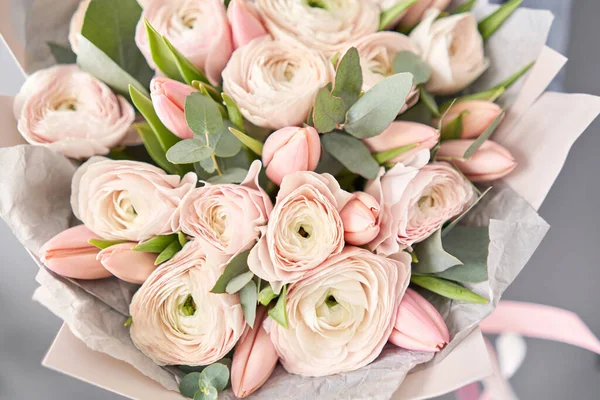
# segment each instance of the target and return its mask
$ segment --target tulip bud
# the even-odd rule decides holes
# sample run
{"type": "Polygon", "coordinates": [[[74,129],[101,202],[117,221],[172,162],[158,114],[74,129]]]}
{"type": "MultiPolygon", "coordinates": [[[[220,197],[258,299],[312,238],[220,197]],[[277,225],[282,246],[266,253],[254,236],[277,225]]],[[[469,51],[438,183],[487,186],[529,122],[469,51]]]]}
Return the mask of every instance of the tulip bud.
{"type": "Polygon", "coordinates": [[[442,11],[446,9],[450,4],[451,0],[420,0],[413,5],[405,12],[400,21],[399,26],[402,30],[410,29],[416,25],[422,20],[425,13],[428,9],[434,8],[438,9],[442,11]]]}
{"type": "Polygon", "coordinates": [[[188,127],[184,111],[186,98],[191,94],[198,90],[192,87],[171,79],[162,77],[155,77],[150,84],[152,102],[157,115],[163,124],[173,133],[181,139],[189,139],[194,137],[193,131],[188,127]]]}
{"type": "Polygon", "coordinates": [[[414,122],[402,121],[395,121],[379,135],[374,137],[362,140],[372,153],[379,153],[409,146],[413,146],[390,160],[389,162],[396,163],[406,161],[412,159],[416,154],[425,149],[430,150],[438,143],[440,135],[439,131],[426,125],[414,122]]]}
{"type": "Polygon", "coordinates": [[[245,45],[254,39],[268,34],[252,4],[247,4],[245,0],[232,0],[227,9],[227,16],[231,27],[234,49],[245,45]]]}
{"type": "Polygon", "coordinates": [[[100,262],[96,259],[99,249],[88,242],[91,239],[101,239],[82,224],[64,231],[55,236],[43,245],[40,251],[40,257],[42,261],[49,269],[58,274],[69,278],[82,279],[97,279],[110,277],[112,274],[104,268],[100,262]]]}
{"type": "Polygon", "coordinates": [[[452,106],[448,112],[444,117],[442,121],[442,137],[446,137],[445,129],[462,114],[462,131],[460,137],[464,139],[476,138],[482,134],[502,112],[501,108],[493,102],[480,100],[470,100],[468,101],[459,102],[452,106]]]}
{"type": "Polygon", "coordinates": [[[378,235],[380,228],[378,223],[379,211],[380,206],[373,196],[363,192],[355,192],[352,199],[344,206],[340,213],[344,228],[344,238],[346,243],[359,246],[369,243],[378,235]]]}
{"type": "Polygon", "coordinates": [[[399,307],[397,319],[392,333],[389,339],[390,342],[405,349],[417,351],[436,352],[440,350],[449,342],[450,338],[448,329],[442,317],[436,309],[424,298],[415,291],[408,287],[399,307]]]}
{"type": "Polygon", "coordinates": [[[286,127],[272,133],[267,139],[264,145],[262,153],[262,159],[263,163],[266,167],[266,174],[275,184],[280,185],[285,175],[301,171],[314,171],[319,161],[321,152],[321,146],[318,132],[313,127],[298,128],[300,127],[286,127]]]}
{"type": "Polygon", "coordinates": [[[134,242],[129,242],[110,246],[101,251],[97,254],[97,258],[105,268],[118,278],[124,281],[136,284],[142,284],[155,269],[156,254],[137,251],[131,249],[138,244],[134,242]]]}
{"type": "Polygon", "coordinates": [[[452,161],[461,171],[467,178],[473,182],[482,182],[496,180],[506,176],[516,168],[517,164],[510,152],[502,146],[490,140],[484,142],[474,154],[468,159],[463,158],[464,154],[475,140],[450,140],[442,142],[441,146],[437,154],[437,159],[452,161]]]}
{"type": "Polygon", "coordinates": [[[263,327],[263,322],[267,315],[267,307],[258,307],[256,317],[252,330],[247,327],[243,335],[240,339],[235,349],[231,369],[231,383],[234,394],[239,398],[243,398],[248,396],[260,388],[270,376],[275,368],[278,360],[278,355],[272,342],[263,327]]]}

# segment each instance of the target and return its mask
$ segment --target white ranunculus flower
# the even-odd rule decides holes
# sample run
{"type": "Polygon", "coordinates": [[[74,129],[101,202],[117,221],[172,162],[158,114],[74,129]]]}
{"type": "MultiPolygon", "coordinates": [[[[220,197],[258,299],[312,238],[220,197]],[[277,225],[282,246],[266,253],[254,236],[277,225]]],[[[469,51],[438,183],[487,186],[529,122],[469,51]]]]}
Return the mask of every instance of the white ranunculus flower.
{"type": "Polygon", "coordinates": [[[319,53],[304,47],[297,43],[287,43],[267,37],[261,37],[238,49],[234,52],[223,73],[223,90],[236,101],[244,117],[257,126],[278,129],[289,126],[299,126],[305,121],[314,102],[317,92],[334,78],[334,67],[319,53]]]}
{"type": "Polygon", "coordinates": [[[81,159],[100,154],[107,154],[111,148],[121,144],[128,135],[135,118],[134,110],[124,97],[114,94],[109,87],[89,74],[80,70],[76,65],[59,65],[38,71],[29,76],[14,101],[14,113],[18,123],[18,130],[29,143],[35,145],[42,145],[62,153],[71,158],[81,159]]]}
{"type": "Polygon", "coordinates": [[[482,37],[478,30],[478,25],[474,15],[470,13],[464,13],[438,19],[439,10],[434,9],[427,11],[423,20],[410,34],[410,38],[417,47],[423,59],[431,66],[433,71],[431,78],[426,85],[426,89],[432,93],[440,95],[448,95],[453,94],[465,88],[482,75],[489,65],[489,60],[485,58],[482,37]]]}
{"type": "Polygon", "coordinates": [[[242,308],[237,295],[223,294],[215,294],[210,292],[222,272],[219,266],[228,259],[208,257],[202,248],[204,243],[200,240],[193,240],[185,245],[183,249],[170,260],[155,270],[147,279],[133,297],[130,307],[130,314],[133,321],[130,332],[134,345],[159,365],[208,365],[222,358],[233,348],[244,331],[245,325],[242,308]]]}
{"type": "Polygon", "coordinates": [[[287,302],[288,329],[284,328],[272,320],[267,320],[265,326],[278,353],[282,364],[288,372],[306,376],[324,376],[358,369],[372,362],[380,353],[392,332],[401,300],[409,282],[411,256],[407,253],[400,253],[393,259],[376,255],[367,250],[354,247],[346,247],[343,252],[328,259],[321,267],[288,287],[287,302]]]}
{"type": "Polygon", "coordinates": [[[132,161],[118,161],[95,157],[86,162],[76,171],[72,181],[71,203],[75,216],[84,223],[86,227],[104,239],[136,241],[146,240],[154,236],[172,233],[178,231],[178,226],[174,226],[172,219],[182,198],[195,187],[197,176],[193,173],[188,173],[182,178],[175,175],[168,175],[162,170],[147,163],[132,161]]]}
{"type": "Polygon", "coordinates": [[[334,177],[328,174],[321,175],[311,172],[298,172],[284,176],[275,206],[269,218],[268,224],[261,238],[248,257],[248,266],[257,276],[270,282],[277,293],[283,284],[294,282],[302,278],[302,276],[318,267],[330,256],[341,252],[344,246],[344,228],[339,212],[353,196],[342,190],[334,177]]]}
{"type": "Polygon", "coordinates": [[[370,0],[257,0],[256,4],[268,30],[275,38],[288,41],[299,41],[309,48],[323,52],[326,56],[331,57],[337,53],[346,50],[353,42],[367,34],[373,33],[378,30],[380,9],[370,0]]]}

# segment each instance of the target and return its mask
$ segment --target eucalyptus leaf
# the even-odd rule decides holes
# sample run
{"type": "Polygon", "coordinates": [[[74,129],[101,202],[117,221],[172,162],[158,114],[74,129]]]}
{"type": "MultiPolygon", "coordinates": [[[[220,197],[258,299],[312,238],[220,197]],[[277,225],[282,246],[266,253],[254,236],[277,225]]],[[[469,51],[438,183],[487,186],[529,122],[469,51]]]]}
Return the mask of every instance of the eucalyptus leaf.
{"type": "MultiPolygon", "coordinates": [[[[344,115],[359,98],[362,90],[363,80],[362,72],[358,50],[352,46],[344,55],[340,61],[336,70],[335,85],[331,94],[335,97],[339,98],[343,101],[344,109],[344,115]]],[[[342,120],[337,122],[343,122],[343,116],[342,120]]]]}
{"type": "Polygon", "coordinates": [[[475,227],[457,226],[453,231],[444,237],[444,246],[447,250],[461,259],[464,264],[452,267],[442,272],[434,274],[438,277],[454,281],[468,283],[474,283],[483,282],[488,279],[487,272],[487,261],[489,245],[489,238],[488,227],[475,227]]]}
{"type": "Polygon", "coordinates": [[[152,59],[160,71],[169,78],[174,80],[183,81],[183,77],[181,75],[173,54],[163,39],[162,35],[152,27],[148,20],[144,17],[143,21],[147,35],[151,55],[152,59]]]}
{"type": "Polygon", "coordinates": [[[233,128],[229,128],[229,130],[240,142],[257,155],[261,156],[264,144],[256,139],[238,130],[233,128]]]}
{"type": "Polygon", "coordinates": [[[194,398],[195,393],[199,390],[200,372],[192,372],[185,375],[182,379],[179,385],[179,389],[181,394],[186,397],[190,398],[194,398]]]}
{"type": "Polygon", "coordinates": [[[57,64],[72,64],[76,63],[77,59],[77,55],[69,48],[52,42],[48,42],[47,44],[57,64]]]}
{"type": "Polygon", "coordinates": [[[264,306],[265,306],[269,305],[272,300],[278,296],[274,293],[272,286],[268,285],[258,293],[258,302],[264,306]]]}
{"type": "Polygon", "coordinates": [[[174,164],[190,164],[210,158],[214,154],[214,150],[208,147],[204,141],[195,138],[193,139],[186,139],[179,142],[174,145],[167,151],[166,156],[169,161],[174,164]]]}
{"type": "Polygon", "coordinates": [[[454,266],[464,264],[461,260],[444,250],[442,243],[441,230],[438,230],[425,240],[415,245],[414,250],[419,261],[412,268],[413,272],[420,274],[428,274],[442,272],[454,266]]]}
{"type": "Polygon", "coordinates": [[[258,296],[256,283],[251,279],[239,292],[239,297],[245,320],[251,329],[254,325],[256,314],[257,302],[258,296]]]}
{"type": "Polygon", "coordinates": [[[215,162],[212,158],[213,157],[208,157],[206,158],[201,160],[197,162],[205,172],[211,175],[216,171],[216,167],[215,162]]]}
{"type": "Polygon", "coordinates": [[[393,6],[383,11],[380,15],[380,19],[379,30],[383,30],[385,29],[402,15],[408,8],[420,0],[405,0],[397,3],[393,6]]]}
{"type": "Polygon", "coordinates": [[[414,78],[413,85],[419,85],[425,83],[430,79],[432,72],[431,67],[418,56],[418,55],[411,51],[402,51],[397,53],[393,61],[393,73],[400,73],[407,72],[412,74],[414,78]]]}
{"type": "Polygon", "coordinates": [[[228,367],[221,363],[213,363],[205,368],[200,374],[200,379],[201,385],[203,384],[208,386],[209,385],[213,387],[218,391],[222,391],[226,388],[229,381],[230,374],[228,367]]]}
{"type": "Polygon", "coordinates": [[[459,139],[462,137],[463,125],[463,118],[469,114],[469,111],[462,111],[456,118],[451,121],[447,122],[446,124],[442,124],[441,135],[441,140],[448,140],[459,139]]]}
{"type": "Polygon", "coordinates": [[[226,293],[226,289],[229,282],[236,277],[249,271],[247,263],[247,259],[250,252],[251,251],[247,250],[235,256],[227,265],[223,273],[219,278],[211,290],[212,293],[226,293]]]}
{"type": "Polygon", "coordinates": [[[231,168],[224,171],[223,175],[219,175],[209,178],[207,182],[214,184],[229,184],[234,183],[238,184],[244,181],[249,171],[244,169],[234,167],[236,168],[231,168]]]}
{"type": "Polygon", "coordinates": [[[114,240],[94,239],[89,239],[88,242],[89,243],[98,248],[102,250],[117,244],[125,243],[127,241],[121,240],[114,240]]]}
{"type": "Polygon", "coordinates": [[[186,98],[185,107],[185,114],[188,126],[197,135],[205,138],[207,147],[214,149],[222,133],[224,126],[222,116],[216,103],[211,99],[199,93],[193,93],[186,98]]]}
{"type": "Polygon", "coordinates": [[[413,76],[407,72],[390,76],[381,81],[363,95],[349,110],[346,117],[345,130],[354,136],[361,139],[372,137],[377,135],[384,131],[394,120],[406,102],[406,98],[412,87],[413,76]]]}
{"type": "Polygon", "coordinates": [[[150,125],[146,123],[137,123],[135,127],[144,144],[146,150],[154,162],[160,167],[170,174],[178,174],[182,176],[186,173],[191,171],[191,169],[181,165],[176,165],[167,160],[166,153],[163,149],[150,125]]]}
{"type": "Polygon", "coordinates": [[[226,290],[227,294],[234,294],[238,292],[245,286],[253,279],[254,275],[250,270],[246,272],[241,274],[233,278],[227,283],[226,290]]]}
{"type": "Polygon", "coordinates": [[[288,328],[287,310],[286,301],[287,289],[287,285],[284,285],[281,290],[279,297],[276,304],[273,308],[269,309],[268,314],[272,319],[286,329],[288,328]]]}
{"type": "Polygon", "coordinates": [[[193,398],[195,400],[217,400],[218,398],[218,392],[216,388],[212,386],[207,385],[203,385],[201,384],[199,389],[195,394],[193,398]]]}
{"type": "Polygon", "coordinates": [[[319,133],[325,133],[333,131],[338,125],[345,121],[345,107],[344,102],[341,98],[333,96],[327,87],[324,87],[319,90],[316,97],[313,112],[313,119],[315,127],[319,133]]]}
{"type": "Polygon", "coordinates": [[[523,0],[509,0],[501,6],[493,13],[485,18],[479,23],[478,27],[482,37],[485,40],[492,36],[502,25],[518,7],[522,4],[523,0]]]}
{"type": "MultiPolygon", "coordinates": [[[[207,366],[208,365],[199,366],[195,366],[179,365],[178,368],[182,371],[187,374],[194,372],[198,372],[199,373],[203,371],[207,366]]],[[[232,362],[231,358],[228,358],[228,356],[225,357],[215,362],[225,365],[228,369],[231,369],[232,362]]]]}
{"type": "Polygon", "coordinates": [[[161,235],[140,243],[132,248],[132,250],[137,251],[144,252],[160,254],[164,250],[174,241],[178,239],[176,234],[172,234],[170,235],[161,235]]]}
{"type": "MultiPolygon", "coordinates": [[[[136,0],[92,0],[88,6],[81,30],[81,35],[94,45],[117,65],[141,83],[146,88],[154,74],[135,42],[136,28],[141,15],[142,9],[136,0]]],[[[81,42],[78,51],[78,58],[81,54],[81,42]]]]}
{"type": "Polygon", "coordinates": [[[226,107],[228,113],[229,119],[237,128],[243,130],[244,128],[244,121],[243,117],[239,108],[235,102],[230,96],[225,93],[221,93],[221,96],[226,107]]]}
{"type": "Polygon", "coordinates": [[[215,151],[215,155],[218,157],[228,158],[237,155],[242,148],[242,144],[236,137],[229,129],[233,124],[229,121],[223,121],[224,125],[224,128],[218,141],[216,145],[215,151]]]}
{"type": "Polygon", "coordinates": [[[440,110],[438,106],[434,96],[422,87],[421,86],[419,90],[420,92],[420,97],[421,101],[431,112],[434,117],[440,117],[440,110]]]}
{"type": "Polygon", "coordinates": [[[373,157],[367,147],[358,139],[342,133],[335,132],[322,135],[321,142],[326,151],[352,172],[358,174],[367,179],[374,179],[377,175],[379,171],[379,164],[373,157]]]}
{"type": "Polygon", "coordinates": [[[177,239],[176,239],[169,244],[157,257],[154,264],[159,265],[171,259],[178,252],[182,249],[182,247],[177,239]]]}
{"type": "Polygon", "coordinates": [[[431,276],[422,276],[413,274],[411,277],[411,283],[447,298],[460,301],[479,304],[487,304],[490,302],[483,297],[456,283],[443,279],[431,276]]]}
{"type": "Polygon", "coordinates": [[[488,140],[498,127],[504,116],[505,112],[504,111],[498,115],[490,125],[469,147],[464,154],[464,158],[467,159],[471,157],[479,148],[487,140],[488,140]]]}

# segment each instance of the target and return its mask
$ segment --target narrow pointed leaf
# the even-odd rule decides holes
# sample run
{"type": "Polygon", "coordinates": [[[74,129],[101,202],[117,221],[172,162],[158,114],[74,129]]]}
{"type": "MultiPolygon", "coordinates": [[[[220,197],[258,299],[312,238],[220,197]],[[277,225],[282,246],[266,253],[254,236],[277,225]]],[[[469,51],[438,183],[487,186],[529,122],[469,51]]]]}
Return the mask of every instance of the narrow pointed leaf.
{"type": "Polygon", "coordinates": [[[177,240],[177,235],[173,234],[174,235],[165,235],[157,236],[153,238],[143,242],[133,247],[132,250],[137,251],[152,253],[160,253],[168,247],[173,241],[177,240]]]}
{"type": "Polygon", "coordinates": [[[231,279],[228,283],[226,287],[226,292],[230,294],[234,294],[240,291],[249,282],[253,279],[254,275],[250,270],[231,279]]]}
{"type": "Polygon", "coordinates": [[[272,300],[277,297],[272,288],[269,284],[268,286],[261,290],[259,294],[258,295],[258,302],[264,306],[265,306],[269,305],[272,300]]]}
{"type": "Polygon", "coordinates": [[[380,14],[380,19],[379,30],[384,30],[407,10],[411,6],[420,0],[404,0],[385,10],[380,14]]]}
{"type": "Polygon", "coordinates": [[[154,132],[159,143],[164,152],[165,152],[176,143],[181,140],[167,129],[162,123],[155,112],[152,102],[146,95],[133,86],[129,86],[129,91],[132,101],[135,106],[145,119],[154,132]]]}
{"type": "Polygon", "coordinates": [[[277,302],[275,306],[268,311],[268,315],[275,321],[279,324],[286,329],[288,328],[287,309],[286,302],[287,289],[287,285],[283,285],[282,289],[277,302]]]}
{"type": "Polygon", "coordinates": [[[378,163],[382,165],[393,159],[399,155],[404,153],[418,146],[418,143],[409,145],[390,150],[382,152],[377,153],[373,153],[373,156],[378,163]]]}
{"type": "Polygon", "coordinates": [[[113,240],[95,239],[91,239],[87,242],[98,248],[102,250],[117,244],[125,243],[127,241],[121,240],[113,240]]]}
{"type": "Polygon", "coordinates": [[[490,125],[471,145],[465,152],[464,157],[466,159],[470,158],[479,148],[487,140],[488,140],[498,127],[504,116],[504,112],[502,112],[490,125]]]}
{"type": "Polygon", "coordinates": [[[479,304],[487,304],[490,302],[483,297],[456,283],[443,279],[431,276],[411,275],[411,283],[447,298],[460,301],[479,304]]]}
{"type": "Polygon", "coordinates": [[[239,108],[233,99],[225,93],[221,93],[221,96],[226,107],[228,112],[229,120],[239,129],[244,130],[244,121],[243,117],[239,108]]]}
{"type": "Polygon", "coordinates": [[[146,18],[143,19],[148,39],[148,43],[153,61],[161,72],[171,79],[183,82],[183,78],[180,72],[172,52],[166,44],[161,34],[153,28],[146,18]]]}
{"type": "Polygon", "coordinates": [[[222,274],[215,284],[211,291],[213,293],[226,293],[226,289],[229,282],[234,278],[240,275],[249,271],[247,263],[247,259],[250,251],[248,250],[237,255],[229,262],[222,274]]]}
{"type": "Polygon", "coordinates": [[[158,255],[155,261],[155,265],[158,265],[165,262],[169,260],[178,252],[182,249],[181,245],[177,239],[175,239],[158,255]]]}
{"type": "Polygon", "coordinates": [[[238,130],[233,128],[229,128],[231,133],[238,138],[238,140],[253,152],[261,157],[264,145],[263,143],[253,138],[238,130]]]}
{"type": "Polygon", "coordinates": [[[506,90],[507,89],[509,88],[528,72],[535,64],[535,61],[533,61],[511,76],[504,81],[497,85],[493,88],[491,89],[498,89],[502,88],[506,90]]]}
{"type": "Polygon", "coordinates": [[[256,316],[257,300],[258,295],[256,283],[251,279],[239,292],[240,301],[245,319],[247,324],[252,328],[254,324],[256,316]]]}
{"type": "Polygon", "coordinates": [[[455,119],[449,122],[442,126],[441,135],[441,140],[447,140],[460,139],[462,135],[463,127],[463,118],[469,114],[469,111],[464,111],[458,115],[455,119]]]}
{"type": "Polygon", "coordinates": [[[177,67],[181,76],[186,83],[190,84],[194,81],[200,81],[204,83],[209,84],[209,82],[204,73],[204,72],[195,66],[164,37],[163,36],[163,40],[166,46],[168,47],[172,54],[177,67]]]}
{"type": "Polygon", "coordinates": [[[168,161],[166,157],[166,153],[163,149],[150,125],[146,123],[140,123],[134,125],[143,142],[145,148],[150,156],[156,164],[170,174],[178,174],[182,176],[186,173],[191,171],[192,169],[182,165],[176,165],[168,161]]]}
{"type": "Polygon", "coordinates": [[[184,247],[187,243],[189,241],[185,234],[182,232],[178,232],[177,235],[178,240],[181,246],[184,247]]]}
{"type": "Polygon", "coordinates": [[[457,7],[453,12],[453,14],[459,14],[471,11],[477,0],[470,0],[466,2],[457,7]]]}
{"type": "Polygon", "coordinates": [[[431,112],[434,117],[439,117],[440,115],[440,111],[434,96],[429,92],[422,87],[421,86],[419,90],[420,92],[420,97],[421,101],[431,112]]]}
{"type": "Polygon", "coordinates": [[[523,0],[510,0],[501,6],[493,13],[481,21],[478,26],[481,34],[484,40],[485,40],[492,36],[502,25],[518,7],[522,4],[523,0]]]}

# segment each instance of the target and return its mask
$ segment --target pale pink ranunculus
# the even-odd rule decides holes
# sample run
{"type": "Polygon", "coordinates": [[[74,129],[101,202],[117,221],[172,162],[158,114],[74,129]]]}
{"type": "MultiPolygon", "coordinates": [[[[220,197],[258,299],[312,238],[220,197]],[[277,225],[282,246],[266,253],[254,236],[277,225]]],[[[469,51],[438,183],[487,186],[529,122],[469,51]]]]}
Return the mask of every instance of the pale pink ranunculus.
{"type": "Polygon", "coordinates": [[[268,34],[253,3],[245,0],[232,0],[227,7],[227,16],[231,27],[234,49],[245,45],[254,39],[268,34]]]}
{"type": "Polygon", "coordinates": [[[71,49],[74,53],[78,53],[79,41],[79,36],[81,32],[83,26],[85,15],[91,0],[82,0],[79,4],[77,8],[70,21],[68,38],[71,49]]]}
{"type": "Polygon", "coordinates": [[[266,225],[272,208],[271,200],[264,190],[258,185],[258,177],[261,167],[260,161],[254,161],[244,181],[240,184],[212,184],[208,183],[203,187],[194,189],[184,197],[178,210],[178,223],[181,231],[188,235],[205,241],[224,255],[233,255],[253,244],[260,237],[260,228],[266,225]]]}
{"type": "Polygon", "coordinates": [[[299,126],[305,121],[314,102],[317,92],[334,78],[335,73],[332,64],[320,53],[296,43],[287,43],[264,36],[256,39],[236,50],[223,72],[223,91],[235,101],[244,117],[256,126],[278,129],[289,126],[299,126]]]}
{"type": "MultiPolygon", "coordinates": [[[[451,0],[419,0],[409,8],[403,15],[400,20],[399,26],[400,28],[409,29],[413,27],[419,23],[424,17],[427,11],[431,9],[436,9],[440,11],[444,11],[450,6],[451,0]]],[[[393,0],[397,3],[399,0],[393,0]]]]}
{"type": "Polygon", "coordinates": [[[132,250],[139,243],[135,242],[126,242],[110,246],[104,249],[97,254],[97,258],[101,263],[104,268],[118,278],[129,283],[142,284],[156,268],[155,262],[157,254],[132,250]]]}
{"type": "Polygon", "coordinates": [[[439,142],[440,132],[436,129],[420,123],[408,121],[395,121],[379,135],[374,137],[362,140],[372,153],[379,153],[407,147],[407,150],[391,159],[390,162],[395,163],[408,161],[412,159],[419,153],[425,150],[429,151],[439,142]],[[415,146],[410,149],[406,146],[415,146]]]}
{"type": "Polygon", "coordinates": [[[147,163],[132,161],[111,160],[100,157],[94,157],[78,168],[72,181],[71,203],[75,216],[84,223],[86,227],[104,239],[135,241],[145,240],[157,235],[169,234],[178,231],[178,227],[172,228],[172,220],[176,210],[183,197],[194,188],[197,181],[196,175],[190,172],[182,178],[175,175],[169,175],[162,170],[147,163]]]}
{"type": "Polygon", "coordinates": [[[483,39],[478,30],[477,20],[472,13],[464,13],[438,19],[439,10],[431,9],[426,12],[422,22],[410,33],[410,38],[416,46],[422,58],[432,69],[431,79],[425,84],[425,88],[430,92],[437,95],[451,95],[467,87],[483,74],[490,64],[484,53],[483,39]]]}
{"type": "Polygon", "coordinates": [[[183,249],[170,260],[160,266],[152,273],[133,297],[130,307],[130,314],[133,321],[130,331],[131,339],[137,348],[159,365],[185,365],[194,366],[210,364],[224,357],[235,345],[243,333],[246,325],[238,296],[227,294],[215,294],[210,291],[222,273],[220,266],[227,258],[206,255],[202,240],[193,240],[185,245],[183,249]]]}
{"type": "Polygon", "coordinates": [[[256,0],[255,4],[261,15],[268,30],[274,38],[290,42],[300,42],[308,48],[324,53],[328,57],[332,57],[337,53],[346,50],[355,41],[368,34],[378,31],[380,11],[372,2],[374,0],[339,0],[326,7],[321,7],[317,1],[313,4],[305,0],[256,0]]]}
{"type": "Polygon", "coordinates": [[[426,165],[419,169],[411,166],[406,166],[400,163],[368,184],[365,191],[371,194],[378,200],[382,207],[381,218],[381,230],[379,234],[369,245],[371,249],[382,255],[392,255],[425,239],[437,230],[447,221],[458,215],[475,201],[475,193],[471,183],[449,164],[444,162],[435,162],[426,165]]]}
{"type": "Polygon", "coordinates": [[[182,139],[190,139],[194,137],[194,133],[189,127],[185,115],[185,103],[188,96],[198,91],[193,87],[171,79],[163,77],[154,77],[150,83],[151,99],[156,113],[161,122],[174,134],[182,139]]]}
{"type": "MultiPolygon", "coordinates": [[[[358,50],[363,76],[363,91],[367,91],[384,79],[394,73],[393,68],[394,59],[399,52],[408,51],[416,54],[418,51],[409,38],[401,33],[389,31],[383,31],[367,35],[356,41],[353,45],[358,50]]],[[[406,99],[406,103],[400,112],[403,112],[414,105],[419,99],[419,91],[417,86],[413,86],[406,99]]]]}
{"type": "Polygon", "coordinates": [[[322,152],[320,138],[318,133],[313,127],[307,126],[303,128],[297,127],[286,127],[272,133],[265,142],[262,154],[262,159],[266,169],[266,174],[275,184],[280,185],[285,176],[292,173],[302,171],[314,171],[318,164],[322,152]]]}
{"type": "Polygon", "coordinates": [[[288,372],[305,376],[324,376],[356,370],[369,364],[378,357],[392,332],[401,300],[409,282],[411,257],[408,253],[400,253],[393,259],[380,256],[356,247],[346,247],[343,252],[330,258],[319,268],[288,287],[286,307],[288,322],[288,329],[271,320],[265,321],[265,327],[279,355],[281,363],[288,372]]]}
{"type": "Polygon", "coordinates": [[[283,284],[295,282],[312,270],[320,266],[322,262],[332,255],[340,253],[344,246],[344,228],[339,212],[351,198],[351,194],[342,190],[334,177],[328,174],[321,175],[311,172],[298,172],[286,176],[282,181],[275,206],[269,218],[268,226],[262,228],[263,234],[258,243],[251,251],[247,261],[251,271],[261,278],[270,282],[277,293],[283,284]]]}
{"type": "Polygon", "coordinates": [[[233,50],[233,45],[230,26],[227,20],[225,5],[222,0],[145,0],[144,8],[136,29],[135,42],[152,68],[156,67],[151,55],[144,19],[147,19],[151,26],[162,35],[193,64],[202,70],[213,85],[219,85],[221,81],[221,73],[228,61],[233,50]]]}
{"type": "Polygon", "coordinates": [[[18,129],[21,134],[30,144],[45,146],[62,153],[68,157],[79,159],[88,158],[94,155],[105,154],[124,141],[135,118],[134,110],[124,97],[114,94],[109,87],[89,74],[80,70],[76,65],[58,65],[53,67],[35,72],[28,77],[14,101],[14,114],[18,122],[18,129]]]}
{"type": "Polygon", "coordinates": [[[502,108],[493,102],[481,100],[459,101],[451,107],[444,116],[442,120],[442,133],[444,128],[461,116],[461,130],[459,138],[466,139],[476,138],[483,134],[486,130],[503,112],[502,108]]]}

